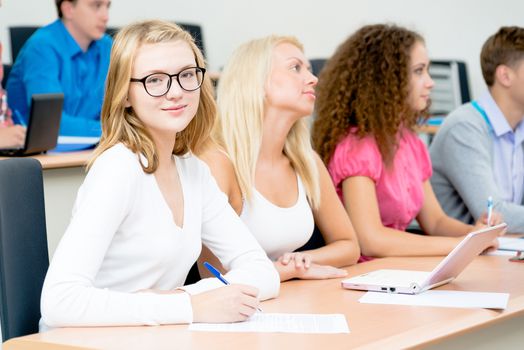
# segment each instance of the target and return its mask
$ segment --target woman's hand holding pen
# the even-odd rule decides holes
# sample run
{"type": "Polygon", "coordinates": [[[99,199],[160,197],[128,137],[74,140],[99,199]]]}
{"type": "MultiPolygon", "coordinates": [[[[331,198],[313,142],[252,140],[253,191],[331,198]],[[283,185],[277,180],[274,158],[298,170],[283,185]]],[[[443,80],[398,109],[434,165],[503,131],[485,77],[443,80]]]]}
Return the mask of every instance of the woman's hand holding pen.
{"type": "Polygon", "coordinates": [[[26,129],[23,125],[14,125],[13,121],[11,117],[12,115],[11,111],[7,105],[7,97],[5,91],[0,88],[0,100],[1,98],[0,107],[0,149],[14,149],[23,147],[25,143],[26,129]]]}
{"type": "Polygon", "coordinates": [[[503,218],[501,213],[494,211],[494,201],[492,196],[488,196],[487,201],[487,211],[481,214],[480,218],[476,222],[474,226],[475,230],[483,228],[487,226],[493,226],[499,224],[503,222],[503,218]]]}
{"type": "Polygon", "coordinates": [[[19,148],[23,147],[25,142],[26,130],[24,126],[18,125],[11,125],[13,126],[0,127],[0,148],[19,148]]]}
{"type": "Polygon", "coordinates": [[[487,226],[494,226],[499,224],[503,222],[503,218],[501,213],[494,211],[493,210],[490,216],[489,223],[488,222],[488,213],[486,212],[482,213],[478,220],[475,223],[474,228],[472,231],[478,230],[486,227],[487,226]]]}
{"type": "MultiPolygon", "coordinates": [[[[497,225],[503,222],[503,218],[501,213],[492,210],[492,208],[490,208],[488,203],[488,211],[481,214],[481,215],[475,224],[472,231],[474,231],[488,227],[497,225]]],[[[484,253],[492,251],[497,251],[499,244],[497,238],[484,250],[484,253]]],[[[504,231],[500,234],[502,235],[504,231]]]]}
{"type": "Polygon", "coordinates": [[[191,302],[193,310],[193,322],[221,323],[226,322],[237,322],[244,321],[254,314],[259,306],[258,293],[258,289],[254,287],[240,284],[232,284],[226,286],[191,296],[191,302]]]}

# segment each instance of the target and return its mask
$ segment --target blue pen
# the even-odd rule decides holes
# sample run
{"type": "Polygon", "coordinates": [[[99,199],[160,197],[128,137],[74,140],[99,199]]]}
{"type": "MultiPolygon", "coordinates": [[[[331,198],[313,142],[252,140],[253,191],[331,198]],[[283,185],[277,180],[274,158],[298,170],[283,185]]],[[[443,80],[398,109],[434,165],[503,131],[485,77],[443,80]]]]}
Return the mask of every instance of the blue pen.
{"type": "Polygon", "coordinates": [[[22,126],[26,127],[26,125],[23,118],[18,111],[19,110],[14,110],[12,115],[13,121],[16,124],[22,125],[22,126]]]}
{"type": "Polygon", "coordinates": [[[217,278],[223,283],[226,285],[228,285],[230,284],[222,275],[217,269],[207,262],[204,262],[203,265],[217,278]]]}
{"type": "MultiPolygon", "coordinates": [[[[226,285],[230,285],[230,284],[216,268],[209,263],[208,262],[204,262],[203,265],[217,278],[223,283],[226,285]]],[[[262,312],[261,308],[257,308],[258,311],[262,312]]]]}
{"type": "Polygon", "coordinates": [[[491,226],[491,219],[493,208],[493,200],[492,196],[489,196],[487,202],[487,225],[488,227],[491,226]]]}

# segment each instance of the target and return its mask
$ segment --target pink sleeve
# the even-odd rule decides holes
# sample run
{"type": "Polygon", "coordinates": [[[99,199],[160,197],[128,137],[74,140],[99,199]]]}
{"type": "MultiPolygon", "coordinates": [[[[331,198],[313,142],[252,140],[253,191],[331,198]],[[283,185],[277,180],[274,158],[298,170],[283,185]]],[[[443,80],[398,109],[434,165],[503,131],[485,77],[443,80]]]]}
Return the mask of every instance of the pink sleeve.
{"type": "Polygon", "coordinates": [[[328,169],[332,178],[335,187],[339,187],[346,178],[354,176],[363,176],[371,178],[376,183],[381,175],[383,166],[382,158],[380,153],[373,138],[367,137],[360,139],[355,134],[349,134],[337,145],[333,155],[329,163],[328,169]]]}
{"type": "MultiPolygon", "coordinates": [[[[1,57],[2,59],[2,45],[0,42],[0,83],[3,78],[3,67],[1,57]]],[[[1,90],[1,85],[0,88],[1,90]]]]}

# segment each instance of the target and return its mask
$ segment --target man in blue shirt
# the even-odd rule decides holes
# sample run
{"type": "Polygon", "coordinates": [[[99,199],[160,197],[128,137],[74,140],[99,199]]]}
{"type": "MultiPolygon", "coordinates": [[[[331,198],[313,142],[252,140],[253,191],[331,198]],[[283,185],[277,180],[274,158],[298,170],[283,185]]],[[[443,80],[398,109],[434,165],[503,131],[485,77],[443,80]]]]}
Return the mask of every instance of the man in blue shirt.
{"type": "Polygon", "coordinates": [[[508,226],[508,233],[524,233],[524,27],[502,27],[484,43],[480,57],[482,71],[488,90],[477,99],[460,107],[448,115],[430,146],[430,151],[434,172],[431,181],[433,188],[442,207],[447,214],[472,224],[486,210],[487,198],[492,196],[495,210],[501,213],[508,226]]]}
{"type": "Polygon", "coordinates": [[[101,136],[100,115],[103,98],[105,80],[108,69],[112,40],[105,32],[108,20],[108,12],[111,0],[55,0],[59,18],[53,23],[39,29],[30,37],[21,50],[11,71],[7,84],[10,106],[14,113],[18,113],[27,120],[32,94],[64,92],[64,105],[60,128],[60,136],[101,136]]]}

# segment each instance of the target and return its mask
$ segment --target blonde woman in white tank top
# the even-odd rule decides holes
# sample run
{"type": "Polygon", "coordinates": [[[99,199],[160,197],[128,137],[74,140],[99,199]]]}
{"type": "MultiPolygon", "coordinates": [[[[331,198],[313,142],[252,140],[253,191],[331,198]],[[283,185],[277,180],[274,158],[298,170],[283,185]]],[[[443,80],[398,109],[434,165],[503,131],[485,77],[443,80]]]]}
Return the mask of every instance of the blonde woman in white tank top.
{"type": "Polygon", "coordinates": [[[308,202],[303,183],[297,174],[298,194],[295,203],[288,207],[282,207],[275,204],[268,199],[254,188],[252,197],[250,201],[244,201],[241,214],[241,218],[249,228],[251,232],[265,251],[271,260],[276,261],[285,254],[293,251],[307,243],[313,234],[314,226],[314,221],[313,214],[308,202]]]}
{"type": "MultiPolygon", "coordinates": [[[[301,44],[293,37],[270,36],[265,38],[250,41],[237,49],[222,72],[217,93],[219,116],[214,132],[214,139],[210,140],[205,151],[199,155],[209,166],[221,189],[227,195],[232,206],[273,261],[282,281],[293,278],[314,279],[345,277],[346,271],[338,268],[356,263],[360,255],[358,243],[351,223],[336,193],[326,168],[311,146],[309,132],[305,118],[313,112],[317,79],[311,72],[301,44]],[[317,249],[300,252],[294,252],[306,243],[312,235],[315,224],[320,229],[326,245],[317,249]]],[[[208,250],[204,250],[200,261],[215,261],[208,250]]]]}

